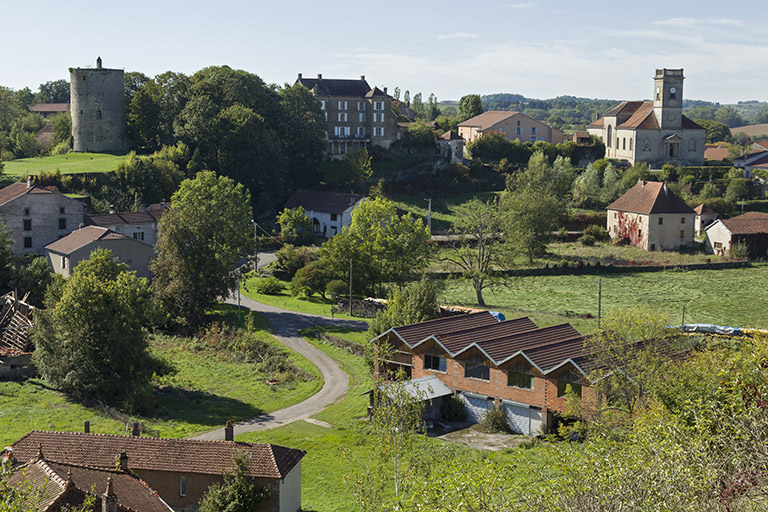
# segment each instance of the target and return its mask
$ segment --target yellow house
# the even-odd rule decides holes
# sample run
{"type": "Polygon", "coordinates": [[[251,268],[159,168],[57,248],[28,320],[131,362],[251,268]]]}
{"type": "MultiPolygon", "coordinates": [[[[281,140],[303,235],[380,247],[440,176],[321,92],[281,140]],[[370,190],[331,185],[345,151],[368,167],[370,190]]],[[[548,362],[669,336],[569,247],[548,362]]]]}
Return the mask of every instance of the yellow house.
{"type": "Polygon", "coordinates": [[[543,141],[555,144],[565,141],[565,136],[562,131],[551,127],[519,112],[513,111],[488,111],[458,124],[458,134],[468,143],[476,140],[487,133],[496,132],[510,140],[531,141],[529,142],[543,141]]]}

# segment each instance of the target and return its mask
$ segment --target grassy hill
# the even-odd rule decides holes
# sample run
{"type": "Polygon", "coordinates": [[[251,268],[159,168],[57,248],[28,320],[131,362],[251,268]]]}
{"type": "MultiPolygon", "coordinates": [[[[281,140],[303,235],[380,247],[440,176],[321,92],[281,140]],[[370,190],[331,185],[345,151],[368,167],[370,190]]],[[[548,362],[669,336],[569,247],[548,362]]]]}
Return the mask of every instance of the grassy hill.
{"type": "Polygon", "coordinates": [[[115,170],[118,163],[125,159],[127,155],[120,155],[89,153],[69,153],[69,154],[35,158],[20,159],[4,162],[4,174],[12,176],[20,176],[30,174],[38,175],[41,171],[52,172],[58,170],[65,174],[80,173],[109,172],[115,170]]]}

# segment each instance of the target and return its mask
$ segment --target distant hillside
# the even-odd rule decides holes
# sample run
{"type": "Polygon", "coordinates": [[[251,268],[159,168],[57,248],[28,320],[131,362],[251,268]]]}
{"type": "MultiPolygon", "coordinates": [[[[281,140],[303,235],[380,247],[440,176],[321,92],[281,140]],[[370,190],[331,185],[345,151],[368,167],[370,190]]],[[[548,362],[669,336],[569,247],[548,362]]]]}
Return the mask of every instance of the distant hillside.
{"type": "Polygon", "coordinates": [[[768,137],[768,124],[759,124],[755,125],[746,125],[742,126],[734,127],[730,129],[732,134],[742,132],[751,137],[756,138],[761,138],[768,137]]]}

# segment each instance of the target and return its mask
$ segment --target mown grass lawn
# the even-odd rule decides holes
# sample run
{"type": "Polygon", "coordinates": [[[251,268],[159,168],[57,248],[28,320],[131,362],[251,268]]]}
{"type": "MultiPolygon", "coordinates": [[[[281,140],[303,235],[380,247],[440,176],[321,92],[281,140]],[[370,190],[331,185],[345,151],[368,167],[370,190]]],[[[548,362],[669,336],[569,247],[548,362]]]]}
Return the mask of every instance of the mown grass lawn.
{"type": "MultiPolygon", "coordinates": [[[[499,192],[477,192],[473,193],[466,193],[432,198],[432,229],[433,233],[448,232],[457,219],[455,212],[456,207],[476,197],[484,200],[488,200],[499,195],[499,192]]],[[[426,218],[428,211],[428,202],[424,199],[428,196],[424,194],[417,195],[397,195],[390,198],[401,212],[408,212],[412,214],[414,218],[421,218],[426,225],[426,218]]]]}
{"type": "Polygon", "coordinates": [[[18,176],[30,174],[37,175],[42,171],[53,172],[60,170],[62,174],[105,172],[114,171],[119,163],[126,159],[126,155],[117,155],[98,153],[71,153],[63,155],[57,155],[13,160],[4,162],[4,174],[18,176]]]}
{"type": "MultiPolygon", "coordinates": [[[[614,308],[653,308],[667,314],[671,323],[680,323],[684,306],[686,323],[699,322],[741,327],[768,328],[768,264],[757,264],[749,268],[713,270],[671,271],[619,274],[606,274],[602,276],[602,298],[603,314],[614,308]]],[[[598,275],[563,275],[509,278],[504,287],[483,293],[488,308],[503,311],[509,319],[532,311],[558,315],[598,315],[598,275]]],[[[447,282],[440,299],[446,303],[470,305],[476,304],[476,295],[467,282],[451,280],[447,282]]],[[[583,334],[595,329],[596,322],[572,322],[583,334]]]]}
{"type": "MultiPolygon", "coordinates": [[[[145,411],[130,416],[159,431],[162,437],[183,437],[222,426],[229,419],[236,421],[282,408],[308,398],[322,387],[322,379],[317,368],[302,356],[289,352],[264,330],[269,326],[266,318],[252,311],[254,328],[285,353],[290,363],[313,376],[311,380],[296,379],[292,383],[271,385],[266,382],[268,375],[257,370],[254,364],[234,361],[226,357],[214,357],[210,351],[190,350],[188,342],[170,337],[154,337],[150,343],[151,353],[171,362],[176,372],[153,379],[156,390],[145,411]]],[[[23,382],[0,382],[0,443],[9,444],[32,429],[71,431],[82,431],[84,421],[90,420],[92,433],[125,433],[125,425],[108,417],[99,411],[70,401],[62,394],[50,389],[40,379],[31,379],[23,382]]],[[[219,306],[215,318],[236,322],[236,308],[229,306],[219,306]]]]}
{"type": "MultiPolygon", "coordinates": [[[[252,275],[247,278],[243,287],[241,293],[258,302],[294,311],[319,315],[331,316],[331,308],[337,303],[329,299],[325,300],[321,297],[316,295],[309,297],[300,296],[296,297],[292,296],[290,292],[290,281],[281,281],[285,288],[277,294],[273,295],[260,294],[255,292],[255,282],[262,278],[252,275]]],[[[336,313],[334,317],[367,321],[368,319],[356,317],[352,317],[347,314],[341,313],[336,313]]]]}

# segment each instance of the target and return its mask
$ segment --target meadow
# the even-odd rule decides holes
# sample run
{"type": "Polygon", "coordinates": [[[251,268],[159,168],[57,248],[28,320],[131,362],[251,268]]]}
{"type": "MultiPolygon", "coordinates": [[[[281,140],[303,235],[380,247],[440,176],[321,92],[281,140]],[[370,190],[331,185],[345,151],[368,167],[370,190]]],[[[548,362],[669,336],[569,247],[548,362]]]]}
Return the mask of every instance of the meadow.
{"type": "Polygon", "coordinates": [[[14,176],[37,175],[43,172],[52,173],[58,170],[63,174],[113,172],[119,163],[126,159],[126,155],[116,155],[100,153],[67,153],[69,154],[19,159],[3,162],[5,175],[14,176]]]}

